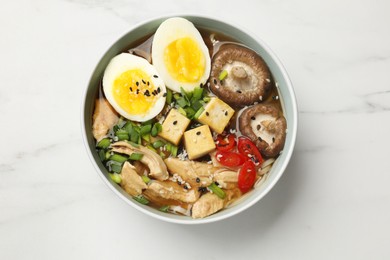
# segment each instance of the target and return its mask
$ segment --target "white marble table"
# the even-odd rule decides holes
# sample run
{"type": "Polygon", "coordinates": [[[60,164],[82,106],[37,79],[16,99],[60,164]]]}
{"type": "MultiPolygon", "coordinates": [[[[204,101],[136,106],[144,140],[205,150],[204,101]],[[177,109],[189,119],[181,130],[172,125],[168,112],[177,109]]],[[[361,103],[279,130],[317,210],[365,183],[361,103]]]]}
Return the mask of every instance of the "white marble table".
{"type": "Polygon", "coordinates": [[[297,1],[230,1],[137,1],[113,0],[109,1],[85,0],[19,0],[0,2],[0,112],[1,116],[0,155],[0,259],[366,259],[390,259],[390,158],[390,25],[390,1],[297,1]],[[260,202],[250,209],[234,217],[218,223],[193,226],[168,224],[144,215],[129,206],[108,189],[92,167],[82,143],[80,125],[80,106],[82,94],[95,64],[111,43],[136,23],[149,18],[174,12],[201,14],[234,21],[267,42],[286,66],[294,85],[299,103],[300,121],[296,150],[284,176],[272,191],[260,202]]]}

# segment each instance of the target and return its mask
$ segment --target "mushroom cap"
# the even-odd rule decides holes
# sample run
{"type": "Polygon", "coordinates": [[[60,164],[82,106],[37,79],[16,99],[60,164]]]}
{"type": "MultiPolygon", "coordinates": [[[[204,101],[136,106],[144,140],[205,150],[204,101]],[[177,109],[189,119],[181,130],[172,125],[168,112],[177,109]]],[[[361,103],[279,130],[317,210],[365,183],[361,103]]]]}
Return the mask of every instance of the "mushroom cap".
{"type": "Polygon", "coordinates": [[[273,105],[267,104],[257,104],[244,110],[239,118],[239,128],[242,134],[248,137],[257,147],[261,153],[263,155],[267,157],[274,157],[278,155],[284,147],[286,136],[287,122],[283,115],[280,115],[278,108],[273,105]]]}
{"type": "Polygon", "coordinates": [[[264,61],[255,51],[237,44],[223,44],[218,51],[213,57],[212,62],[212,67],[210,79],[210,90],[216,95],[231,106],[242,107],[264,100],[268,95],[271,88],[271,75],[268,67],[264,61]],[[219,80],[219,76],[224,69],[228,74],[223,80],[219,80]]]}

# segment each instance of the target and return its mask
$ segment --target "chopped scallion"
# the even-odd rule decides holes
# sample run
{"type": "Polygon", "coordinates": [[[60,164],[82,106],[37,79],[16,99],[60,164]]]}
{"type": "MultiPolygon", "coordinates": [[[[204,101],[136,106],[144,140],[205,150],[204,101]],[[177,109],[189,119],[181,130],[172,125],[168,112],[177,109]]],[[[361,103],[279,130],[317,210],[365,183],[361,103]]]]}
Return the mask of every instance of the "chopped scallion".
{"type": "Polygon", "coordinates": [[[119,184],[121,183],[121,176],[119,174],[115,173],[111,174],[109,174],[111,179],[116,183],[119,184]]]}
{"type": "Polygon", "coordinates": [[[195,113],[194,118],[194,119],[198,119],[199,117],[203,112],[205,110],[203,106],[195,113]]]}
{"type": "Polygon", "coordinates": [[[229,73],[225,70],[223,70],[219,75],[219,77],[218,77],[220,81],[221,81],[226,78],[226,77],[228,74],[229,73]]]}
{"type": "Polygon", "coordinates": [[[111,143],[109,138],[105,138],[101,140],[97,143],[97,147],[104,149],[108,148],[111,143]]]}
{"type": "Polygon", "coordinates": [[[203,90],[203,88],[197,87],[196,86],[193,92],[193,95],[191,99],[192,102],[194,102],[202,98],[203,90]]]}
{"type": "Polygon", "coordinates": [[[140,134],[141,136],[146,134],[150,133],[151,129],[152,129],[152,125],[151,124],[147,124],[147,125],[142,126],[140,130],[140,134]]]}
{"type": "Polygon", "coordinates": [[[171,154],[174,158],[175,157],[177,156],[178,148],[177,146],[172,145],[171,150],[171,154]]]}
{"type": "Polygon", "coordinates": [[[120,173],[122,169],[122,164],[114,162],[115,161],[108,161],[112,163],[108,164],[110,165],[111,171],[112,172],[116,173],[120,173]]]}
{"type": "Polygon", "coordinates": [[[172,91],[169,89],[167,89],[166,102],[169,106],[172,102],[172,91]]]}
{"type": "Polygon", "coordinates": [[[154,148],[157,149],[165,145],[165,141],[164,143],[162,140],[158,140],[154,142],[153,145],[154,148]]]}
{"type": "Polygon", "coordinates": [[[169,208],[169,206],[167,205],[161,207],[160,206],[159,211],[165,212],[168,212],[169,208]]]}
{"type": "Polygon", "coordinates": [[[141,176],[141,177],[143,181],[147,184],[152,180],[148,177],[149,176],[143,175],[141,176]]]}
{"type": "Polygon", "coordinates": [[[144,205],[148,204],[149,202],[141,193],[140,195],[134,196],[133,199],[140,203],[144,205]]]}
{"type": "Polygon", "coordinates": [[[181,107],[179,107],[178,110],[178,112],[185,116],[186,116],[186,111],[181,107]]]}
{"type": "Polygon", "coordinates": [[[213,183],[207,187],[213,192],[213,193],[219,197],[219,198],[224,199],[226,195],[224,191],[214,183],[213,183]]]}
{"type": "Polygon", "coordinates": [[[129,157],[130,160],[141,160],[143,156],[143,154],[139,153],[132,153],[129,157]]]}
{"type": "Polygon", "coordinates": [[[102,149],[98,151],[98,154],[101,161],[105,161],[106,160],[105,153],[104,149],[102,149]]]}
{"type": "Polygon", "coordinates": [[[122,163],[128,160],[128,157],[123,156],[118,154],[115,154],[111,155],[109,159],[116,162],[121,163],[122,163]]]}

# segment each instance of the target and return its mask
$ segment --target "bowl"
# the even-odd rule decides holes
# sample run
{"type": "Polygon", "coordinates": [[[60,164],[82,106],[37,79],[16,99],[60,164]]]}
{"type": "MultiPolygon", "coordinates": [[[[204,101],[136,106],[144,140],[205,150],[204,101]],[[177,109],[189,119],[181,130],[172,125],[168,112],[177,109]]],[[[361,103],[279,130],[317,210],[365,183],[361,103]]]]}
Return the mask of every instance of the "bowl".
{"type": "Polygon", "coordinates": [[[153,19],[146,21],[135,26],[116,41],[105,53],[101,58],[95,68],[91,76],[83,96],[81,112],[81,122],[83,139],[87,152],[92,163],[100,176],[110,189],[122,199],[133,207],[148,215],[164,221],[182,224],[195,224],[208,223],[222,220],[235,215],[250,207],[260,200],[268,193],[281,177],[287,166],[292,154],[296,140],[298,117],[296,100],[292,84],[282,64],[276,56],[266,44],[261,40],[256,38],[250,33],[236,25],[204,16],[190,15],[174,15],[185,18],[192,22],[196,27],[210,30],[218,32],[239,40],[241,42],[261,55],[269,67],[277,84],[284,114],[287,121],[288,129],[285,145],[282,152],[275,162],[268,175],[263,182],[251,192],[240,198],[240,202],[228,208],[202,219],[193,219],[189,217],[165,213],[151,207],[137,203],[118,185],[113,182],[95,150],[95,141],[92,134],[92,117],[95,99],[99,90],[99,83],[106,67],[111,59],[116,55],[120,53],[133,42],[153,33],[163,21],[173,16],[166,16],[153,19]]]}

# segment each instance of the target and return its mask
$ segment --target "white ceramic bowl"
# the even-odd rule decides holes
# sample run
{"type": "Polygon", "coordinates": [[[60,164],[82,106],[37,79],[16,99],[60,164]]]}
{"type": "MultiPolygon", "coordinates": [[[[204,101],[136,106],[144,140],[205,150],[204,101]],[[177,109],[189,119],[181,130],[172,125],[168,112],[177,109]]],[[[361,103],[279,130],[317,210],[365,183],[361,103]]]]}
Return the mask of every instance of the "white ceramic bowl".
{"type": "Polygon", "coordinates": [[[141,38],[154,32],[162,22],[172,16],[167,16],[154,19],[138,24],[114,43],[107,51],[100,60],[92,74],[88,85],[83,96],[81,121],[83,138],[87,151],[92,163],[103,180],[111,189],[115,193],[130,205],[146,214],[164,221],[183,224],[195,224],[208,223],[228,218],[241,212],[253,205],[264,197],[276,183],[282,175],[286,168],[293,152],[296,138],[298,118],[296,99],[292,85],[284,68],[278,58],[262,40],[256,39],[249,33],[236,25],[229,24],[212,18],[192,15],[178,15],[193,22],[196,27],[203,28],[221,33],[237,39],[244,44],[259,53],[268,65],[279,88],[280,97],[288,127],[285,145],[283,151],[274,164],[266,180],[262,184],[247,195],[234,206],[223,210],[215,214],[203,219],[193,219],[189,217],[175,215],[161,212],[151,207],[139,204],[110,179],[109,174],[100,160],[95,150],[95,143],[92,133],[92,118],[94,103],[96,97],[99,89],[99,84],[105,69],[111,58],[120,53],[133,42],[141,38]]]}

